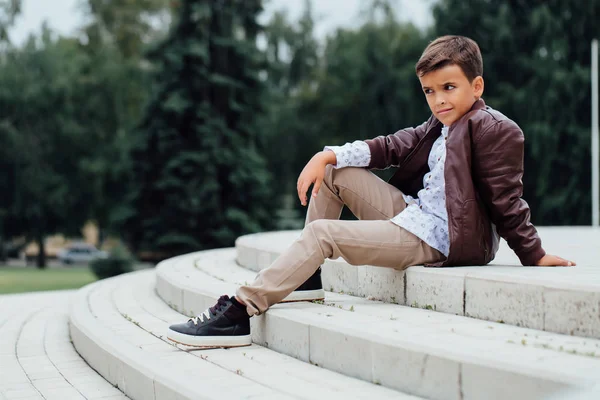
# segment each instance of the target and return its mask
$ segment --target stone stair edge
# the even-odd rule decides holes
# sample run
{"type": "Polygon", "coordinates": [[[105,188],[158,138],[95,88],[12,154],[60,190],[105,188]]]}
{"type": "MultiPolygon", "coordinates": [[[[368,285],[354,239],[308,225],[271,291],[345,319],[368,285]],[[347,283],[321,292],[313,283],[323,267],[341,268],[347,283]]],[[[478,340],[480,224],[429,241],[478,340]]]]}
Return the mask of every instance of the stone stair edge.
{"type": "Polygon", "coordinates": [[[70,330],[73,343],[79,354],[99,373],[109,382],[117,387],[134,400],[141,400],[167,398],[210,399],[197,393],[190,389],[190,385],[169,373],[163,364],[161,373],[157,373],[156,360],[144,352],[141,348],[133,347],[109,329],[95,320],[90,311],[84,308],[88,303],[87,296],[102,285],[106,285],[116,281],[123,276],[117,276],[92,283],[82,288],[76,293],[76,297],[72,302],[70,312],[70,330]],[[126,379],[137,380],[138,384],[134,385],[126,383],[126,379]]]}
{"type": "MultiPolygon", "coordinates": [[[[169,302],[169,300],[164,298],[165,295],[169,296],[169,291],[178,290],[182,290],[181,298],[186,296],[185,292],[193,291],[195,287],[197,292],[193,294],[197,297],[202,290],[210,292],[210,289],[203,289],[198,292],[198,282],[194,285],[184,285],[184,288],[165,288],[169,285],[176,285],[178,280],[180,281],[181,275],[174,264],[189,263],[194,261],[200,254],[197,253],[188,255],[188,259],[178,259],[177,262],[163,262],[157,269],[157,291],[165,301],[169,302]]],[[[226,285],[222,285],[218,282],[211,283],[212,295],[204,295],[214,299],[220,294],[216,291],[223,291],[226,287],[226,285]]],[[[269,314],[274,317],[278,314],[286,312],[281,309],[277,310],[273,307],[266,315],[268,319],[269,314]]],[[[432,393],[409,391],[411,393],[419,395],[430,396],[432,393]]],[[[228,253],[231,255],[233,251],[229,250],[228,253]]],[[[231,285],[228,290],[232,290],[231,285]]],[[[193,299],[194,295],[189,298],[193,299]]]]}
{"type": "MultiPolygon", "coordinates": [[[[211,381],[203,382],[197,380],[205,375],[201,372],[193,373],[194,377],[176,376],[179,371],[177,367],[171,367],[167,364],[176,365],[176,356],[182,356],[191,357],[187,347],[173,344],[162,338],[161,332],[166,334],[167,322],[157,330],[148,330],[145,321],[129,311],[133,304],[124,300],[121,294],[126,289],[134,284],[143,285],[150,275],[154,275],[154,271],[144,270],[118,276],[110,279],[114,285],[113,301],[117,312],[125,316],[129,323],[144,331],[139,333],[150,335],[157,339],[162,341],[162,347],[173,347],[173,353],[167,355],[161,360],[155,360],[150,356],[143,357],[143,351],[129,344],[111,342],[120,341],[100,327],[100,333],[93,339],[94,343],[110,344],[103,347],[106,356],[115,355],[126,363],[130,364],[133,371],[140,371],[146,378],[142,377],[136,385],[138,389],[133,389],[131,384],[120,382],[126,391],[130,389],[135,392],[130,394],[132,399],[170,399],[175,398],[198,399],[202,398],[211,399],[217,398],[232,399],[244,398],[246,388],[254,388],[254,393],[247,393],[249,397],[290,399],[295,397],[275,389],[268,388],[264,383],[252,381],[251,385],[242,383],[238,385],[237,381],[242,380],[246,381],[245,374],[240,371],[226,371],[223,367],[211,362],[211,367],[222,372],[221,375],[231,376],[232,379],[219,378],[220,391],[211,390],[211,381]],[[139,389],[141,387],[154,387],[154,398],[149,390],[139,389]],[[256,393],[262,386],[268,393],[256,393]],[[208,395],[200,395],[204,389],[208,395]],[[173,374],[169,373],[172,368],[173,374]],[[231,391],[226,390],[230,387],[231,391]]],[[[391,391],[382,387],[374,387],[374,391],[384,398],[412,399],[417,400],[420,398],[397,392],[391,393],[385,393],[391,391]]],[[[195,363],[208,363],[208,358],[215,359],[214,350],[205,350],[206,358],[200,354],[192,363],[182,368],[197,368],[201,366],[195,363]]],[[[118,376],[121,371],[128,368],[111,365],[109,360],[104,372],[111,378],[118,376]]],[[[237,355],[245,361],[245,351],[257,351],[256,346],[237,349],[231,349],[227,355],[232,355],[230,351],[238,351],[237,355]]],[[[354,398],[347,392],[344,398],[354,398]]],[[[179,314],[179,321],[185,317],[179,314]]],[[[296,363],[302,363],[296,360],[289,360],[296,363]]],[[[163,303],[164,307],[170,310],[167,305],[163,303]]],[[[145,302],[143,310],[148,306],[145,302]]],[[[110,280],[105,286],[111,285],[110,280]]],[[[104,323],[111,323],[107,319],[104,323]]],[[[130,370],[129,377],[133,376],[130,370]]]]}
{"type": "MultiPolygon", "coordinates": [[[[542,285],[524,281],[520,283],[504,279],[491,279],[466,276],[459,269],[467,269],[471,267],[439,269],[419,266],[411,267],[404,271],[398,271],[387,268],[368,266],[350,266],[342,260],[326,260],[323,268],[324,289],[329,290],[333,286],[334,290],[393,303],[491,321],[499,322],[552,332],[600,339],[600,315],[597,311],[600,306],[600,291],[585,290],[578,286],[565,289],[551,285],[542,285]],[[349,287],[343,279],[366,285],[366,290],[349,287]],[[337,285],[329,285],[328,281],[336,281],[337,285]],[[366,283],[370,279],[373,283],[366,283]]],[[[190,253],[181,257],[202,257],[209,255],[219,258],[227,256],[234,252],[237,256],[236,261],[238,265],[247,268],[245,264],[239,260],[239,248],[226,248],[200,252],[190,253]]],[[[257,272],[254,268],[247,269],[257,272]]]]}
{"type": "MultiPolygon", "coordinates": [[[[414,265],[403,272],[372,266],[351,266],[342,259],[325,261],[322,274],[325,288],[396,303],[492,321],[497,321],[560,333],[600,338],[600,315],[597,311],[600,306],[600,268],[596,271],[592,268],[550,268],[490,265],[483,267],[429,268],[414,265]]],[[[269,241],[264,239],[277,235],[273,232],[243,236],[236,242],[237,260],[239,265],[257,272],[275,260],[279,254],[275,249],[266,250],[262,244],[269,241]],[[259,244],[253,240],[263,234],[259,244]]]]}
{"type": "MultiPolygon", "coordinates": [[[[157,280],[165,279],[177,284],[186,289],[198,289],[197,283],[189,283],[181,279],[181,274],[185,275],[187,279],[191,279],[190,272],[199,272],[203,274],[208,274],[210,277],[218,280],[217,284],[225,282],[224,290],[231,294],[235,293],[235,288],[241,284],[241,280],[231,284],[219,276],[214,276],[203,270],[202,266],[207,262],[218,263],[219,270],[223,270],[227,264],[242,271],[246,271],[245,278],[249,279],[253,277],[253,273],[236,264],[232,258],[234,253],[231,249],[223,249],[218,253],[218,257],[208,257],[204,258],[202,252],[194,254],[189,254],[187,258],[182,258],[176,261],[184,268],[182,269],[173,270],[170,265],[166,264],[157,270],[157,280]],[[226,260],[227,256],[231,260],[226,260]]],[[[343,297],[354,299],[362,299],[366,302],[379,304],[383,307],[390,306],[396,307],[404,305],[399,304],[380,302],[356,297],[352,294],[347,294],[327,293],[326,298],[332,297],[335,299],[343,297]]],[[[312,305],[310,302],[301,302],[300,304],[312,305]]],[[[215,300],[219,296],[212,296],[215,300]]],[[[456,318],[451,315],[447,318],[456,318]]],[[[460,318],[464,318],[464,316],[455,316],[460,318]]],[[[483,324],[487,321],[479,321],[483,324]]],[[[521,327],[515,327],[515,329],[521,329],[521,327]]],[[[210,301],[206,304],[212,305],[210,301]]],[[[585,338],[578,338],[581,339],[585,341],[585,338]]],[[[556,333],[547,333],[551,335],[556,333]]]]}
{"type": "MultiPolygon", "coordinates": [[[[496,264],[493,262],[484,266],[463,266],[440,268],[425,267],[421,265],[409,267],[406,271],[411,273],[448,275],[462,277],[466,279],[475,279],[500,281],[510,283],[535,284],[531,281],[532,277],[539,281],[541,285],[558,289],[572,288],[593,292],[600,292],[600,277],[592,284],[585,280],[577,282],[563,282],[563,276],[551,276],[538,274],[540,270],[548,271],[557,270],[563,271],[570,270],[570,268],[552,268],[528,267],[517,265],[496,264]]],[[[280,255],[285,246],[274,244],[271,238],[279,238],[283,235],[289,240],[292,236],[299,235],[301,231],[295,230],[291,231],[272,231],[245,235],[238,238],[235,243],[235,247],[239,254],[240,249],[258,254],[257,260],[259,261],[258,270],[266,267],[280,255]]],[[[351,266],[344,259],[327,259],[327,263],[351,266]]],[[[243,264],[245,260],[240,259],[240,266],[251,267],[243,264]]],[[[380,268],[374,266],[366,265],[360,267],[380,268]]],[[[559,229],[562,227],[552,227],[552,229],[559,229]]],[[[575,267],[574,271],[582,271],[575,267]]]]}
{"type": "MultiPolygon", "coordinates": [[[[245,361],[248,368],[248,358],[253,359],[249,354],[254,354],[254,358],[260,359],[254,366],[254,371],[247,372],[247,367],[243,371],[230,369],[231,373],[239,373],[250,378],[261,384],[271,386],[276,390],[280,390],[284,387],[287,394],[295,396],[302,392],[302,398],[314,398],[316,387],[320,395],[325,395],[329,398],[334,399],[372,398],[372,396],[382,398],[407,399],[418,400],[419,398],[368,383],[330,371],[325,370],[264,347],[253,344],[252,346],[233,349],[192,350],[203,360],[209,360],[227,370],[227,366],[216,361],[219,355],[226,356],[232,356],[227,358],[236,359],[236,363],[245,361]],[[265,359],[277,358],[284,365],[266,364],[265,359]],[[304,380],[303,387],[298,387],[298,379],[304,380]],[[272,376],[277,376],[277,383],[273,383],[272,376]]],[[[149,283],[134,277],[133,281],[139,284],[136,293],[142,297],[137,297],[137,301],[144,304],[143,309],[157,319],[162,315],[161,319],[165,321],[182,322],[186,317],[173,310],[159,298],[155,288],[155,278],[149,283]],[[170,312],[168,318],[164,313],[164,309],[170,312]],[[152,308],[152,313],[148,308],[152,308]]],[[[141,321],[140,327],[156,336],[165,333],[166,324],[157,328],[141,321]]],[[[190,347],[182,345],[175,345],[178,349],[189,351],[190,347]]],[[[135,293],[130,295],[136,297],[135,293]]]]}

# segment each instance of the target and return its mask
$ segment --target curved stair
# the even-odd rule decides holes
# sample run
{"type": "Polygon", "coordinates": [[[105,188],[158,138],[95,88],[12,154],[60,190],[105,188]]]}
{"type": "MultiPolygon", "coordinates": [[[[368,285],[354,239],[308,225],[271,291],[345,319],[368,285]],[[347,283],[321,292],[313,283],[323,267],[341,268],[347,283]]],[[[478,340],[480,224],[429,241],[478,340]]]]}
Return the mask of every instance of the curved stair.
{"type": "MultiPolygon", "coordinates": [[[[298,303],[274,305],[266,314],[251,319],[253,342],[324,368],[411,394],[436,399],[528,399],[539,398],[574,388],[592,388],[600,375],[600,340],[569,336],[386,303],[343,294],[327,293],[325,304],[298,303]]],[[[189,254],[162,262],[157,268],[157,290],[160,297],[172,307],[187,315],[193,315],[212,305],[221,294],[234,294],[237,286],[253,279],[256,273],[236,265],[236,252],[232,248],[189,254]]]]}
{"type": "Polygon", "coordinates": [[[404,395],[376,385],[370,384],[307,364],[258,345],[234,349],[188,350],[183,346],[176,345],[166,339],[166,330],[170,323],[179,322],[186,317],[170,308],[156,296],[154,271],[143,271],[120,276],[92,284],[78,292],[71,314],[73,342],[82,355],[108,380],[133,399],[244,399],[248,398],[297,399],[312,399],[322,396],[335,399],[365,399],[374,397],[384,399],[417,399],[412,396],[404,395]]]}

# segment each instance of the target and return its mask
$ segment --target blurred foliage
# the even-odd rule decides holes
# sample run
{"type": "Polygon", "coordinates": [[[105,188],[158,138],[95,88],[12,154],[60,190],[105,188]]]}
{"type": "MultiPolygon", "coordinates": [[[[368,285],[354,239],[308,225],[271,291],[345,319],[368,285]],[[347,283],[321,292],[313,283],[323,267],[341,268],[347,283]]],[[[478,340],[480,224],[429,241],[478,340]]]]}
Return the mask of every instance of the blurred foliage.
{"type": "MultiPolygon", "coordinates": [[[[147,68],[142,62],[141,54],[124,54],[112,37],[112,31],[106,27],[103,40],[92,40],[89,26],[76,38],[59,38],[43,25],[40,35],[32,36],[22,48],[9,46],[4,50],[0,65],[0,145],[4,167],[0,182],[5,195],[0,202],[0,227],[6,238],[22,235],[36,241],[42,249],[46,235],[58,232],[80,237],[80,229],[88,219],[95,220],[101,231],[101,237],[127,215],[128,208],[122,203],[129,189],[124,183],[129,167],[130,140],[128,133],[141,116],[143,104],[149,96],[147,68]]],[[[149,36],[157,38],[164,34],[165,28],[157,27],[152,36],[147,29],[140,31],[140,47],[149,36]]],[[[147,14],[142,0],[121,4],[143,15],[147,14]]],[[[44,252],[40,252],[37,263],[39,267],[45,266],[44,252]]]]}
{"type": "Polygon", "coordinates": [[[271,195],[270,176],[257,145],[258,132],[255,118],[262,113],[261,97],[264,85],[259,78],[259,70],[264,62],[256,46],[256,36],[261,29],[255,20],[261,9],[260,1],[252,0],[235,0],[224,2],[185,0],[182,4],[177,21],[167,38],[156,46],[149,54],[150,62],[155,66],[153,95],[135,135],[136,142],[132,154],[133,175],[131,216],[123,226],[127,239],[136,249],[151,249],[173,255],[195,250],[232,246],[239,235],[267,229],[270,223],[269,208],[271,195]]]}
{"type": "MultiPolygon", "coordinates": [[[[305,13],[296,25],[289,23],[283,14],[275,14],[268,25],[269,82],[271,86],[266,117],[263,126],[263,139],[268,143],[267,156],[276,181],[275,186],[283,193],[294,193],[298,174],[313,154],[326,146],[393,133],[403,127],[418,124],[428,117],[428,111],[413,67],[426,44],[426,35],[411,24],[399,24],[388,2],[378,0],[374,2],[364,24],[357,30],[339,29],[327,39],[322,50],[314,37],[314,18],[308,1],[305,13]]],[[[391,170],[379,173],[384,178],[391,175],[391,170]]],[[[295,201],[297,209],[301,209],[299,201],[295,201]]]]}
{"type": "Polygon", "coordinates": [[[164,33],[170,22],[172,14],[177,7],[178,2],[170,0],[86,0],[86,11],[91,21],[83,29],[91,46],[95,48],[100,48],[108,43],[114,45],[125,59],[138,58],[143,55],[145,46],[164,33]]]}
{"type": "MultiPolygon", "coordinates": [[[[93,148],[93,138],[86,135],[85,122],[79,106],[86,98],[85,88],[80,86],[83,65],[86,60],[78,50],[76,42],[70,39],[53,40],[48,28],[43,28],[40,40],[30,39],[23,48],[6,50],[0,63],[0,147],[2,151],[3,174],[0,183],[3,195],[0,201],[0,207],[6,214],[2,225],[6,236],[26,235],[43,246],[43,238],[47,233],[64,232],[69,233],[78,231],[87,218],[86,211],[86,200],[90,194],[83,176],[77,168],[93,148]],[[71,195],[73,188],[78,188],[76,196],[71,195]]],[[[37,262],[41,268],[45,263],[42,256],[37,262]]]]}
{"type": "MultiPolygon", "coordinates": [[[[45,26],[20,47],[11,45],[8,34],[22,3],[18,0],[0,0],[0,191],[0,240],[23,236],[42,245],[46,235],[57,232],[77,237],[85,221],[95,220],[103,234],[117,235],[135,250],[172,254],[231,245],[238,235],[284,226],[275,220],[286,218],[285,226],[301,225],[303,209],[295,197],[296,178],[310,157],[325,146],[382,135],[423,122],[430,115],[413,68],[426,44],[439,34],[464,34],[477,40],[483,52],[487,103],[519,123],[526,135],[525,197],[532,207],[533,222],[540,225],[587,224],[590,219],[589,127],[590,115],[590,40],[598,35],[600,0],[566,2],[557,0],[539,1],[439,0],[434,7],[432,30],[422,31],[408,23],[398,22],[391,0],[374,0],[363,3],[363,23],[355,28],[338,29],[322,41],[316,40],[314,12],[308,0],[301,18],[292,22],[284,12],[274,13],[263,27],[258,22],[262,1],[156,0],[83,0],[87,21],[73,37],[59,37],[45,26]]],[[[41,251],[38,266],[46,265],[41,251]]],[[[384,179],[393,171],[378,172],[384,179]]]]}
{"type": "Polygon", "coordinates": [[[8,32],[9,28],[13,26],[16,17],[20,14],[22,6],[22,0],[0,0],[0,43],[5,42],[10,42],[10,40],[8,32]]]}
{"type": "Polygon", "coordinates": [[[121,246],[116,246],[111,252],[107,258],[98,258],[91,261],[89,265],[90,269],[98,279],[103,279],[119,275],[125,273],[132,272],[134,268],[135,259],[125,247],[121,246]]]}

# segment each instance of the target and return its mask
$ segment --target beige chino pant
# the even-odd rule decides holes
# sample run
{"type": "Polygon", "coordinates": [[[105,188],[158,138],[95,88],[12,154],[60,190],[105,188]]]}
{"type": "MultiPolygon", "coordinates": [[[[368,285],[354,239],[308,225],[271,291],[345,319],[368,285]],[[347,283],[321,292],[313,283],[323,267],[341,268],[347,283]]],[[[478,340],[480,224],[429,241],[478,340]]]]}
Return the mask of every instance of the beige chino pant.
{"type": "Polygon", "coordinates": [[[235,296],[247,304],[248,315],[262,314],[273,304],[278,303],[315,273],[327,258],[335,259],[341,257],[352,265],[369,265],[393,268],[403,270],[409,266],[436,262],[444,259],[443,254],[432,248],[417,237],[389,220],[407,207],[399,189],[385,182],[365,168],[349,168],[335,169],[328,164],[324,181],[317,196],[310,198],[305,227],[300,237],[267,268],[261,271],[251,285],[240,286],[235,296]],[[359,220],[355,221],[338,220],[345,204],[359,220]]]}

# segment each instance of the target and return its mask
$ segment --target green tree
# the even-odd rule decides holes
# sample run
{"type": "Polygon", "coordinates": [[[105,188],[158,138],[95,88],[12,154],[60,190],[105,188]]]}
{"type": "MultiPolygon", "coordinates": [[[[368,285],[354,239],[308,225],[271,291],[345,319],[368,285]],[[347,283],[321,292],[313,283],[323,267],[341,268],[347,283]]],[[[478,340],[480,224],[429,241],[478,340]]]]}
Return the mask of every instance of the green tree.
{"type": "Polygon", "coordinates": [[[263,60],[256,46],[256,37],[261,28],[255,20],[261,9],[260,0],[216,2],[205,0],[186,0],[181,3],[178,21],[166,39],[151,52],[150,59],[156,69],[154,93],[138,131],[133,156],[134,181],[137,186],[133,194],[131,217],[125,226],[129,240],[135,247],[161,251],[169,255],[203,249],[230,246],[240,234],[259,231],[268,226],[270,198],[269,177],[264,160],[257,149],[257,126],[255,121],[262,111],[260,100],[263,84],[259,78],[263,60]]]}
{"type": "Polygon", "coordinates": [[[442,0],[434,7],[435,35],[458,34],[470,37],[477,41],[483,53],[486,88],[484,97],[490,106],[499,110],[518,123],[523,130],[526,138],[525,153],[524,198],[531,204],[533,222],[541,225],[588,224],[590,220],[590,151],[589,147],[590,127],[590,40],[600,35],[600,28],[597,22],[600,17],[600,0],[563,2],[559,0],[526,2],[513,0],[500,2],[481,0],[442,0]]]}
{"type": "Polygon", "coordinates": [[[85,4],[89,22],[82,28],[85,38],[81,49],[88,55],[85,71],[85,87],[90,96],[80,106],[79,115],[88,121],[87,128],[89,134],[98,138],[94,153],[81,162],[93,192],[91,200],[91,217],[99,227],[100,243],[107,233],[118,234],[122,222],[130,216],[130,208],[125,200],[129,190],[131,133],[142,116],[143,106],[149,99],[151,83],[147,63],[143,59],[144,52],[151,43],[164,37],[170,23],[172,11],[177,8],[177,2],[165,0],[129,0],[125,2],[112,0],[87,0],[85,4]]]}
{"type": "Polygon", "coordinates": [[[22,225],[14,222],[14,218],[10,213],[12,205],[15,200],[15,192],[16,184],[15,180],[17,172],[16,166],[18,161],[16,151],[18,138],[16,130],[5,120],[0,120],[0,172],[0,192],[4,194],[0,198],[0,261],[6,260],[5,247],[5,238],[15,234],[17,235],[23,233],[20,229],[22,225]]]}
{"type": "Polygon", "coordinates": [[[340,145],[349,141],[365,139],[392,133],[404,127],[418,124],[427,119],[429,112],[413,68],[426,42],[425,35],[412,25],[397,22],[392,13],[382,21],[369,20],[357,30],[339,29],[327,41],[323,54],[317,83],[306,87],[306,91],[300,92],[301,99],[297,114],[304,124],[295,134],[311,147],[303,147],[297,154],[294,169],[299,172],[310,156],[327,145],[340,145]]]}
{"type": "Polygon", "coordinates": [[[44,27],[40,38],[31,38],[22,49],[11,48],[4,53],[0,65],[0,136],[2,140],[4,166],[0,183],[5,194],[0,205],[6,220],[2,227],[6,236],[24,234],[37,242],[41,250],[37,262],[38,267],[45,267],[44,239],[47,234],[58,232],[77,233],[88,216],[86,185],[79,171],[79,162],[93,147],[93,143],[84,134],[84,126],[72,116],[83,96],[76,90],[81,66],[77,44],[74,40],[52,39],[51,31],[44,27]]]}
{"type": "Polygon", "coordinates": [[[108,43],[114,45],[125,59],[138,59],[143,55],[146,45],[164,33],[170,23],[172,10],[176,8],[178,2],[167,0],[86,0],[86,13],[90,17],[90,21],[83,29],[92,48],[101,48],[108,43]]]}
{"type": "Polygon", "coordinates": [[[8,32],[9,28],[13,26],[16,16],[20,15],[22,4],[22,0],[0,0],[0,43],[5,42],[11,43],[8,32]]]}
{"type": "Polygon", "coordinates": [[[110,43],[93,45],[89,43],[81,47],[83,62],[79,91],[87,94],[75,110],[73,117],[85,124],[85,135],[94,139],[94,151],[82,158],[80,166],[88,184],[88,188],[92,193],[90,200],[90,218],[98,225],[101,243],[107,233],[118,233],[117,225],[128,215],[128,206],[124,204],[128,191],[128,179],[130,166],[129,153],[131,145],[131,132],[142,115],[143,104],[149,97],[149,75],[139,65],[140,59],[126,59],[114,44],[110,43]]]}
{"type": "Polygon", "coordinates": [[[370,21],[356,31],[339,29],[328,41],[324,56],[325,69],[311,106],[315,111],[320,109],[318,127],[321,132],[327,132],[326,140],[330,143],[339,143],[393,133],[399,129],[421,123],[428,117],[429,112],[417,79],[414,66],[419,57],[426,42],[423,34],[413,25],[400,23],[390,18],[381,23],[370,21]]]}
{"type": "Polygon", "coordinates": [[[299,117],[299,109],[306,95],[311,95],[311,86],[317,83],[319,62],[319,45],[314,35],[314,19],[311,2],[306,0],[304,13],[295,25],[289,21],[283,12],[275,12],[265,29],[266,42],[267,70],[266,112],[261,120],[261,138],[270,169],[274,178],[274,186],[278,188],[277,198],[280,202],[293,192],[298,172],[296,159],[299,151],[310,146],[310,139],[302,133],[308,124],[299,117]],[[281,149],[294,149],[294,151],[281,151],[281,149]]]}
{"type": "MultiPolygon", "coordinates": [[[[298,24],[290,24],[282,14],[275,14],[267,26],[267,53],[270,61],[268,118],[265,124],[265,138],[272,147],[268,150],[270,167],[275,170],[276,186],[295,199],[295,185],[297,176],[310,157],[326,145],[334,145],[391,133],[401,128],[418,124],[427,118],[429,112],[413,68],[426,43],[426,35],[412,25],[398,22],[389,1],[376,0],[368,4],[363,13],[366,17],[363,25],[357,29],[339,29],[327,38],[324,46],[320,46],[314,37],[314,22],[309,1],[298,24]],[[295,150],[285,152],[281,148],[295,150]]],[[[386,179],[393,171],[384,171],[377,173],[386,179]]],[[[304,212],[298,201],[293,201],[298,212],[304,212]]]]}

